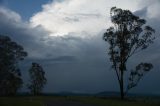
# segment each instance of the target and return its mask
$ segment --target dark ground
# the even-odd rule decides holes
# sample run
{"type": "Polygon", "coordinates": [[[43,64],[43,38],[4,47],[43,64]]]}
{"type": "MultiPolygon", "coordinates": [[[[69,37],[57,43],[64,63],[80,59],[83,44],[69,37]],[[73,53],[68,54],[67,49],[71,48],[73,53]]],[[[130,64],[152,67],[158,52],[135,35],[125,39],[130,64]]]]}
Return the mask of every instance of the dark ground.
{"type": "Polygon", "coordinates": [[[46,102],[45,106],[98,106],[96,105],[91,105],[78,102],[74,101],[61,101],[55,100],[57,101],[50,101],[46,102]]]}
{"type": "Polygon", "coordinates": [[[120,98],[114,97],[108,97],[106,98],[90,96],[16,96],[14,97],[0,97],[0,106],[160,106],[160,98],[158,97],[137,97],[129,98],[124,100],[120,100],[120,98]]]}

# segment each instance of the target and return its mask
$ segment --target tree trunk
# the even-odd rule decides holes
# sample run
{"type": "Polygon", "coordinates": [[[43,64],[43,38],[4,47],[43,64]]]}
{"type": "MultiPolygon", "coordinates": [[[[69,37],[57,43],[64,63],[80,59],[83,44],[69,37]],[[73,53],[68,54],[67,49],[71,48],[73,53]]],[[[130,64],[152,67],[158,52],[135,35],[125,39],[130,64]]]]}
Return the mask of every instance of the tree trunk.
{"type": "Polygon", "coordinates": [[[123,70],[121,70],[121,74],[120,85],[120,90],[121,96],[121,100],[124,100],[124,83],[123,74],[123,70]]]}
{"type": "Polygon", "coordinates": [[[121,100],[124,100],[124,87],[123,80],[121,78],[120,88],[121,100]]]}

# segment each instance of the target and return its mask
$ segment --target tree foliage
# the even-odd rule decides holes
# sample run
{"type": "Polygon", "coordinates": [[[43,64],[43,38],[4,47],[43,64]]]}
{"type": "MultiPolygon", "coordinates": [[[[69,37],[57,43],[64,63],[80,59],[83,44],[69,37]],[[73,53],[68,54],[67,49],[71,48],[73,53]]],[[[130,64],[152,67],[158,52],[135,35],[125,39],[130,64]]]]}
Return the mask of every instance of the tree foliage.
{"type": "Polygon", "coordinates": [[[0,35],[0,95],[8,95],[15,94],[17,91],[21,86],[23,82],[22,83],[20,68],[19,70],[18,63],[18,62],[22,60],[27,56],[27,52],[24,51],[23,47],[17,44],[17,43],[13,41],[7,36],[0,35]]]}
{"type": "Polygon", "coordinates": [[[32,63],[32,65],[29,71],[30,77],[30,84],[28,86],[29,89],[32,94],[36,95],[40,94],[43,88],[47,81],[47,79],[45,77],[45,73],[42,67],[37,63],[32,63]]]}
{"type": "Polygon", "coordinates": [[[149,63],[140,63],[139,66],[138,64],[134,70],[131,70],[129,78],[129,83],[127,87],[127,91],[136,86],[137,86],[138,83],[146,73],[150,71],[153,67],[153,65],[149,63]]]}
{"type": "MultiPolygon", "coordinates": [[[[149,26],[145,25],[146,24],[146,20],[142,19],[139,17],[133,14],[131,11],[127,10],[123,10],[119,8],[113,7],[112,7],[110,11],[111,21],[113,24],[113,26],[107,29],[105,33],[104,34],[103,39],[110,45],[109,47],[109,51],[108,53],[110,57],[110,61],[112,62],[112,66],[116,73],[119,84],[120,86],[121,96],[122,100],[124,96],[124,73],[127,69],[126,64],[129,58],[136,53],[147,48],[149,45],[153,43],[153,41],[155,38],[153,35],[154,32],[155,34],[155,30],[149,26]]],[[[144,67],[142,69],[144,72],[147,67],[148,71],[153,67],[150,63],[141,63],[136,67],[136,71],[131,71],[130,81],[131,81],[128,86],[129,89],[134,87],[139,81],[140,77],[138,79],[135,79],[136,76],[131,75],[136,73],[139,76],[141,76],[142,75],[138,74],[139,70],[138,68],[144,67]],[[137,80],[136,83],[135,82],[133,87],[133,82],[132,80],[137,80]]]]}

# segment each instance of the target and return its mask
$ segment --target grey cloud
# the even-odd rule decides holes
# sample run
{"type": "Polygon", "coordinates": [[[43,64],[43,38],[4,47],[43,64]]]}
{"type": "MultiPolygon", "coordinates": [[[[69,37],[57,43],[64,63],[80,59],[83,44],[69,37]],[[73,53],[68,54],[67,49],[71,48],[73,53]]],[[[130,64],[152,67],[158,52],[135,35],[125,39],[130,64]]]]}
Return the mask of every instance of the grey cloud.
{"type": "Polygon", "coordinates": [[[58,57],[50,60],[53,61],[61,61],[59,62],[64,61],[76,61],[76,58],[73,56],[62,56],[58,57]]]}
{"type": "Polygon", "coordinates": [[[78,13],[74,14],[69,14],[80,18],[82,19],[85,18],[98,18],[102,17],[102,15],[98,13],[91,14],[87,13],[78,13]]]}
{"type": "Polygon", "coordinates": [[[19,15],[12,11],[4,8],[0,8],[1,19],[0,20],[0,32],[1,34],[9,36],[14,40],[24,46],[24,47],[27,51],[32,53],[36,52],[36,49],[38,52],[38,49],[42,49],[44,48],[43,43],[44,42],[40,42],[39,39],[45,37],[45,35],[48,35],[48,32],[39,27],[32,29],[27,22],[23,22],[21,21],[21,17],[19,15]]]}
{"type": "Polygon", "coordinates": [[[147,15],[147,7],[145,7],[142,9],[134,12],[135,15],[142,17],[146,17],[147,15]]]}
{"type": "Polygon", "coordinates": [[[68,17],[63,18],[64,21],[71,22],[78,22],[81,20],[79,19],[88,18],[96,18],[94,17],[98,18],[102,17],[102,15],[97,13],[98,14],[94,14],[82,13],[78,13],[74,14],[62,13],[64,14],[68,16],[68,17]]]}
{"type": "MultiPolygon", "coordinates": [[[[118,84],[115,77],[114,78],[114,73],[111,68],[111,64],[107,55],[107,49],[108,45],[102,40],[102,38],[104,31],[102,30],[98,35],[94,36],[90,36],[87,32],[83,32],[79,33],[72,32],[67,35],[60,37],[54,37],[48,36],[49,32],[46,31],[42,28],[40,26],[35,28],[30,27],[29,22],[22,22],[19,15],[10,10],[6,10],[5,12],[0,12],[1,16],[0,21],[0,33],[7,35],[25,47],[23,48],[29,52],[29,56],[22,64],[23,75],[26,82],[28,81],[27,71],[31,64],[31,62],[36,62],[40,63],[44,67],[48,81],[47,88],[46,86],[45,91],[51,92],[68,91],[76,91],[96,92],[108,90],[118,90],[118,84]],[[77,37],[76,35],[83,35],[86,34],[86,38],[77,37]]],[[[160,69],[159,64],[160,63],[159,58],[160,48],[159,37],[151,47],[144,51],[140,54],[135,55],[129,62],[128,67],[130,69],[136,65],[138,61],[152,62],[154,65],[154,70],[146,77],[141,81],[141,84],[132,92],[137,92],[143,88],[147,88],[142,92],[152,92],[152,89],[159,93],[160,86],[153,82],[160,80],[158,74],[160,74],[157,70],[160,69]]],[[[156,23],[160,23],[160,20],[150,19],[146,17],[149,24],[154,27],[157,31],[157,36],[159,33],[160,25],[156,23]]],[[[142,14],[142,17],[146,15],[146,8],[136,12],[136,14],[142,14]]],[[[85,13],[80,15],[86,15],[85,13]]]]}
{"type": "Polygon", "coordinates": [[[72,18],[68,17],[66,17],[65,16],[64,21],[71,22],[79,22],[79,19],[76,17],[72,18]]]}
{"type": "Polygon", "coordinates": [[[95,14],[82,13],[78,13],[75,15],[85,17],[97,17],[97,18],[102,16],[102,15],[97,13],[95,14]]]}
{"type": "MultiPolygon", "coordinates": [[[[54,64],[55,63],[61,63],[66,62],[64,63],[68,62],[71,63],[69,62],[74,62],[78,61],[76,57],[74,56],[60,56],[58,57],[53,58],[41,59],[36,59],[36,62],[45,63],[47,65],[49,63],[53,64],[52,63],[54,64]]],[[[51,55],[47,55],[47,57],[54,57],[51,55]]],[[[30,61],[32,61],[32,59],[27,60],[30,61]]]]}

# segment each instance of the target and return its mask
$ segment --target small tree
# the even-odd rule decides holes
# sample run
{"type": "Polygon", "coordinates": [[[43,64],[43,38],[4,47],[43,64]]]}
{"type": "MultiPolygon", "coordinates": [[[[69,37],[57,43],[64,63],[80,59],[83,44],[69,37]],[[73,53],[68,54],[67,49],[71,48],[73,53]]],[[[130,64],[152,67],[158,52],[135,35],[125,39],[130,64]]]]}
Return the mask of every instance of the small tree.
{"type": "Polygon", "coordinates": [[[32,63],[32,65],[29,71],[30,79],[30,84],[28,85],[28,89],[29,88],[31,93],[35,95],[36,95],[40,94],[43,88],[47,81],[47,79],[45,77],[45,73],[42,67],[37,63],[32,63]]]}
{"type": "MultiPolygon", "coordinates": [[[[119,83],[121,95],[121,99],[123,99],[125,94],[124,87],[124,73],[127,69],[126,64],[129,58],[135,54],[136,53],[147,48],[149,45],[153,43],[153,41],[155,38],[155,37],[151,35],[156,31],[149,26],[144,26],[146,23],[147,22],[143,19],[139,18],[139,17],[134,15],[131,11],[127,10],[123,10],[119,8],[113,7],[112,7],[110,11],[111,18],[111,22],[115,25],[112,27],[108,28],[106,32],[104,34],[103,39],[110,45],[108,55],[109,53],[110,59],[111,63],[112,61],[112,66],[116,73],[117,78],[119,83]]],[[[149,71],[153,67],[152,64],[148,63],[140,63],[136,68],[135,70],[131,70],[131,73],[129,79],[129,85],[128,83],[126,94],[128,90],[136,86],[139,81],[142,77],[144,73],[149,71]]]]}
{"type": "Polygon", "coordinates": [[[0,95],[11,95],[16,94],[17,90],[21,87],[23,82],[22,82],[20,69],[19,69],[18,65],[19,61],[23,60],[27,55],[27,52],[24,51],[23,47],[19,45],[15,42],[14,42],[7,36],[0,35],[0,95]]]}

